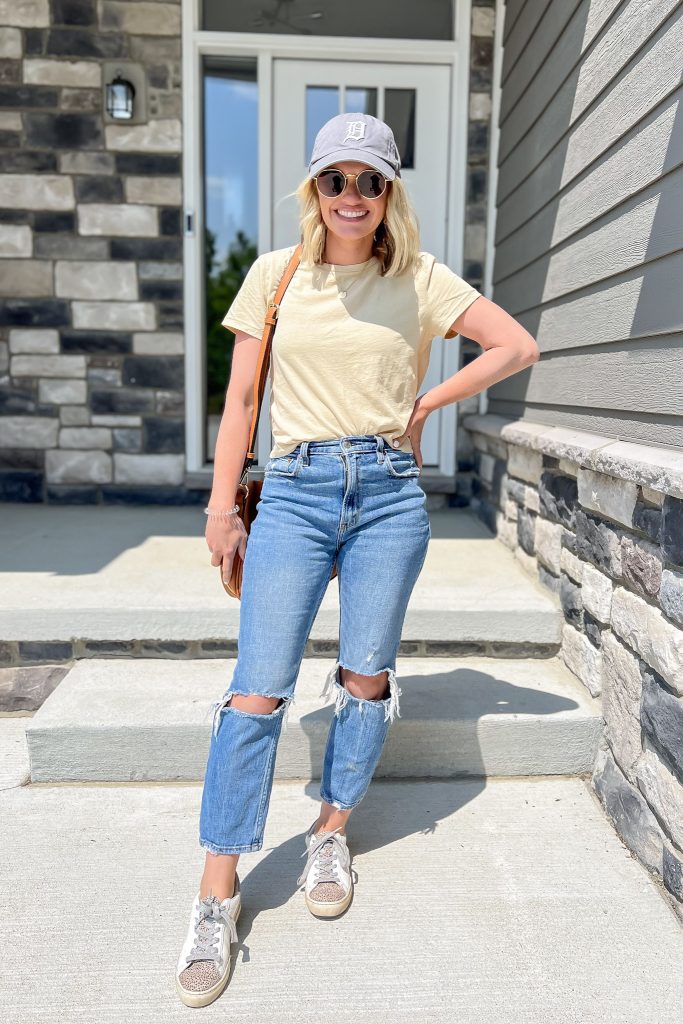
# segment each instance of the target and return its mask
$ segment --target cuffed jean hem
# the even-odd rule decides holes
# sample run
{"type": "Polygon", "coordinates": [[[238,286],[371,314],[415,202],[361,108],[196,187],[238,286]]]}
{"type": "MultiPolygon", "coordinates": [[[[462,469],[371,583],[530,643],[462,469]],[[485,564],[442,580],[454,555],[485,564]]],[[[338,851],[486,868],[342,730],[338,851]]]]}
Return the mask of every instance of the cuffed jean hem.
{"type": "Polygon", "coordinates": [[[344,804],[332,798],[331,796],[321,789],[320,794],[321,799],[326,803],[341,811],[350,811],[356,808],[365,796],[365,794],[355,803],[351,805],[344,804]]]}
{"type": "Polygon", "coordinates": [[[204,849],[214,854],[221,855],[237,855],[249,852],[256,852],[262,849],[263,841],[258,841],[248,845],[229,847],[220,847],[215,844],[199,839],[199,846],[204,849]]]}

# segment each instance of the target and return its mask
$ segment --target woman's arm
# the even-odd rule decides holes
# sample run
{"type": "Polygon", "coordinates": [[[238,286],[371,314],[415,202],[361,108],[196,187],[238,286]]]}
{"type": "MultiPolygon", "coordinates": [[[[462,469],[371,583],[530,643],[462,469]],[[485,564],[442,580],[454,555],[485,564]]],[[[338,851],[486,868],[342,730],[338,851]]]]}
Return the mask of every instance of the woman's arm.
{"type": "Polygon", "coordinates": [[[253,388],[261,341],[243,332],[236,332],[231,369],[224,408],[215,445],[213,482],[209,505],[213,508],[228,508],[234,506],[237,487],[242,471],[248,443],[253,409],[253,388]]]}
{"type": "Polygon", "coordinates": [[[477,394],[493,384],[520,371],[540,358],[540,351],[534,338],[509,314],[501,307],[484,296],[480,296],[456,319],[447,333],[451,334],[461,333],[478,343],[485,351],[452,376],[421,396],[421,405],[428,413],[446,405],[477,394]]]}
{"type": "Polygon", "coordinates": [[[520,371],[540,359],[540,351],[534,338],[507,312],[484,296],[479,296],[452,324],[446,336],[461,333],[478,343],[485,351],[449,378],[418,397],[405,433],[396,438],[400,444],[406,436],[410,436],[415,456],[421,467],[420,439],[426,418],[432,412],[449,404],[477,394],[493,384],[520,371]]]}
{"type": "MultiPolygon", "coordinates": [[[[246,454],[252,417],[254,383],[261,340],[242,332],[236,332],[230,376],[226,394],[226,399],[215,446],[213,482],[209,503],[210,508],[220,510],[233,508],[246,454]]],[[[220,519],[208,518],[205,536],[211,555],[211,566],[222,565],[222,574],[225,581],[229,580],[236,550],[243,559],[246,551],[247,536],[243,521],[236,515],[220,519]]]]}

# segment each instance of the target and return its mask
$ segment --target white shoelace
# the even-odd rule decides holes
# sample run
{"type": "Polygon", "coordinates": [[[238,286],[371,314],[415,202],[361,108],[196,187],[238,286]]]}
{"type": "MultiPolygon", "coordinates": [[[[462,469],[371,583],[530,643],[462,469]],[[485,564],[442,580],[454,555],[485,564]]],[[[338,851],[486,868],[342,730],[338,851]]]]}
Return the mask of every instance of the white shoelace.
{"type": "Polygon", "coordinates": [[[348,863],[348,849],[339,833],[339,829],[335,829],[328,832],[323,832],[312,839],[307,849],[301,854],[308,857],[305,866],[297,882],[297,886],[304,883],[311,868],[315,870],[314,885],[323,882],[332,882],[342,885],[339,870],[338,860],[348,863]]]}
{"type": "Polygon", "coordinates": [[[186,958],[188,964],[197,960],[212,960],[217,963],[221,960],[218,949],[219,929],[220,923],[226,924],[230,942],[237,942],[236,924],[226,907],[211,899],[206,898],[201,900],[198,918],[195,927],[195,943],[186,958]]]}

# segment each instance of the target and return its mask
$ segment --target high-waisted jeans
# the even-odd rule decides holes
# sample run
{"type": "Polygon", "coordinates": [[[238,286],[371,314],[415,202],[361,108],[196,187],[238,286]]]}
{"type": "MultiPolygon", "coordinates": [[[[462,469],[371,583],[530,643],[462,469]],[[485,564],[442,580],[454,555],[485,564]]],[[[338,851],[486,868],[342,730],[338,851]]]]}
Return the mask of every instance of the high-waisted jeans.
{"type": "Polygon", "coordinates": [[[389,725],[399,710],[400,691],[396,678],[396,657],[409,598],[424,562],[431,533],[425,493],[418,481],[420,471],[413,454],[393,449],[378,435],[361,435],[323,441],[304,441],[291,454],[270,459],[265,466],[263,486],[244,557],[237,658],[229,687],[213,707],[213,726],[203,789],[199,827],[199,845],[218,855],[260,850],[273,782],[276,751],[283,720],[291,702],[308,638],[336,561],[340,602],[339,657],[325,681],[322,695],[336,697],[322,767],[320,798],[339,809],[353,809],[365,795],[385,743],[389,725]],[[339,673],[341,666],[361,675],[388,674],[389,695],[376,700],[357,698],[342,686],[339,673]],[[250,713],[230,705],[234,693],[279,698],[283,701],[269,714],[250,713]]]}

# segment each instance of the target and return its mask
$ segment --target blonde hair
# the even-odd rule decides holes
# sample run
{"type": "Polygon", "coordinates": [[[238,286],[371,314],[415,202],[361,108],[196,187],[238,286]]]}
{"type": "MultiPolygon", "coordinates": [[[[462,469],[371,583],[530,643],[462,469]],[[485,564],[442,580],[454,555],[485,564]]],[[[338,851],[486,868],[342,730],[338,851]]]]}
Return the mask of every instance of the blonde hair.
{"type": "MultiPolygon", "coordinates": [[[[416,267],[419,260],[420,242],[418,219],[403,182],[398,177],[387,181],[388,196],[384,218],[376,230],[372,253],[380,262],[382,276],[394,276],[416,267]]],[[[303,261],[318,264],[323,263],[327,231],[322,215],[316,183],[310,176],[302,179],[294,194],[300,203],[300,227],[303,261]]]]}

